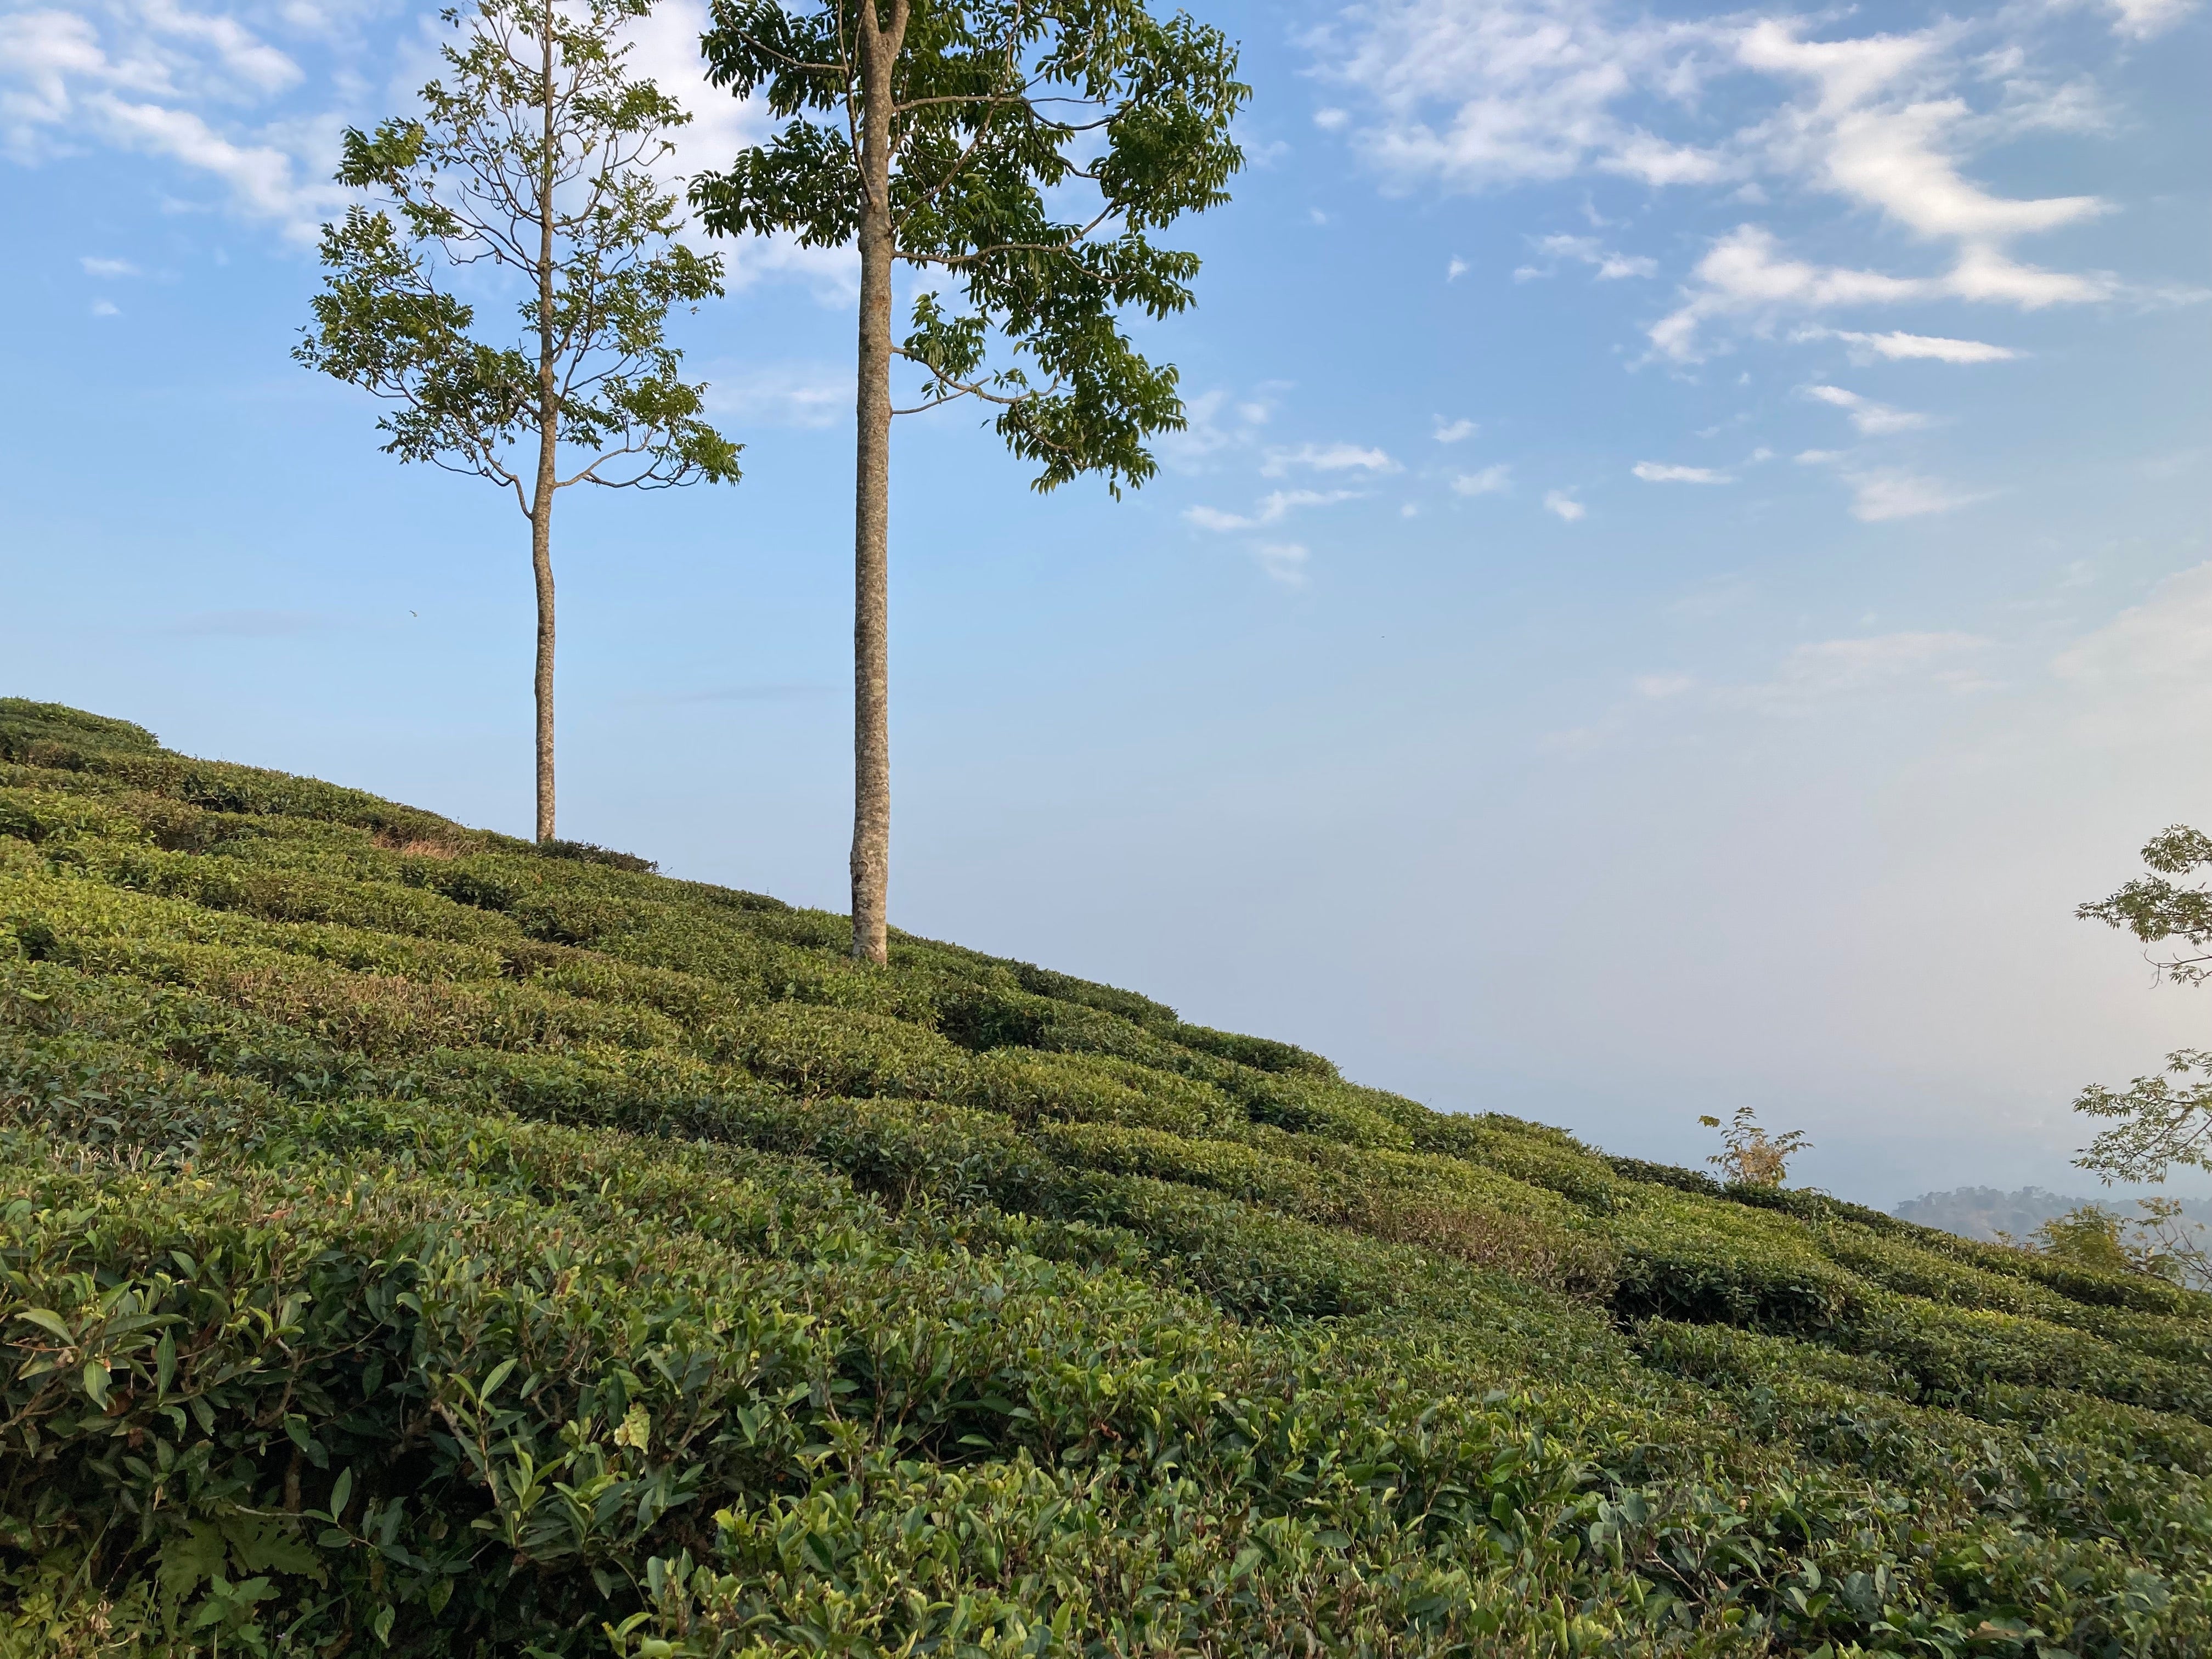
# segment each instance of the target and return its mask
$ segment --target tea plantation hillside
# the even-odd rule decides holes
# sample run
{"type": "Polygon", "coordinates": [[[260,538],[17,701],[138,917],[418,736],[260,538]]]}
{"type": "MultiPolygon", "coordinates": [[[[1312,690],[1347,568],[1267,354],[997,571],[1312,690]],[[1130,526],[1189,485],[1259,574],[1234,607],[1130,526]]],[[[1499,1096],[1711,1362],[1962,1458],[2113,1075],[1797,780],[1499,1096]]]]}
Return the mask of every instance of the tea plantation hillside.
{"type": "Polygon", "coordinates": [[[841,917],[658,874],[622,854],[525,844],[332,785],[169,753],[134,725],[9,700],[0,725],[0,1655],[1581,1655],[2212,1656],[2212,1298],[1948,1236],[1810,1194],[1725,1188],[1508,1117],[1446,1115],[1352,1082],[1300,1048],[1194,1026],[1145,996],[906,936],[885,970],[852,966],[841,917]]]}

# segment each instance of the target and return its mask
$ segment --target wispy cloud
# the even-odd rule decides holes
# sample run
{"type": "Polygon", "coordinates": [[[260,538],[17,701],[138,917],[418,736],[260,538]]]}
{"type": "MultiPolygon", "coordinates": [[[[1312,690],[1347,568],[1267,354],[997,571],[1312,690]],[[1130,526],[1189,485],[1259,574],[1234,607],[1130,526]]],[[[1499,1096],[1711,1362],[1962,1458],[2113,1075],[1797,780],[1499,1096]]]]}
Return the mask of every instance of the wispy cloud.
{"type": "Polygon", "coordinates": [[[1579,520],[1586,515],[1587,508],[1565,491],[1556,489],[1547,493],[1543,500],[1544,507],[1565,521],[1571,523],[1579,520]]]}
{"type": "Polygon", "coordinates": [[[1443,416],[1436,416],[1433,435],[1437,442],[1448,445],[1462,441],[1476,434],[1480,429],[1476,422],[1469,419],[1462,418],[1446,422],[1443,416]]]}
{"type": "Polygon", "coordinates": [[[1510,469],[1509,464],[1498,463],[1473,472],[1455,474],[1450,482],[1450,488],[1455,495],[1469,497],[1504,492],[1510,489],[1510,469]]]}
{"type": "Polygon", "coordinates": [[[2132,40],[2146,40],[2163,32],[2195,9],[2194,0],[2106,0],[2109,9],[2115,14],[2117,31],[2132,40]]]}
{"type": "Polygon", "coordinates": [[[1186,428],[1182,431],[1162,434],[1158,448],[1163,462],[1176,471],[1191,474],[1213,470],[1226,453],[1256,447],[1262,429],[1271,419],[1278,396],[1285,389],[1280,383],[1267,383],[1241,396],[1226,388],[1214,387],[1185,400],[1186,428]]]}
{"type": "Polygon", "coordinates": [[[1845,389],[1831,385],[1817,384],[1803,388],[1807,397],[1844,410],[1857,431],[1871,435],[1883,435],[1923,427],[1930,422],[1924,414],[1896,409],[1874,401],[1845,389]]]}
{"type": "Polygon", "coordinates": [[[1833,339],[1856,348],[1852,355],[1859,359],[1927,360],[1962,364],[2015,360],[2023,355],[2015,349],[1981,342],[1896,331],[1873,333],[1832,329],[1816,325],[1799,328],[1790,337],[1799,342],[1833,339]]]}
{"type": "MultiPolygon", "coordinates": [[[[2041,15],[2017,7],[1902,33],[1838,33],[1842,19],[1742,12],[1665,16],[1577,0],[1371,0],[1307,36],[1318,72],[1351,94],[1346,141],[1396,188],[1422,181],[1459,191],[1611,173],[1661,191],[1699,191],[1757,205],[1778,190],[1833,198],[1847,212],[1873,212],[1929,249],[1933,256],[1891,270],[1822,264],[1784,248],[1771,226],[1748,222],[1717,237],[1698,261],[1673,309],[1649,331],[1656,356],[1687,363],[1708,355],[1707,329],[1724,322],[1761,330],[1784,314],[1942,299],[2029,308],[2101,300],[2118,289],[2105,274],[2043,269],[2014,255],[2019,240],[2100,216],[2110,205],[2096,195],[2008,196],[1977,180],[1972,165],[1982,152],[2026,131],[2095,131],[2105,124],[2097,94],[2076,64],[2052,51],[2045,71],[2032,67],[2041,15]],[[1731,125],[1716,125],[1716,110],[1741,109],[1731,125]],[[1726,79],[1729,103],[1705,94],[1726,79]]],[[[1565,259],[1589,264],[1602,279],[1655,275],[1656,262],[1581,234],[1538,238],[1539,258],[1516,275],[1542,275],[1565,259]]],[[[2108,0],[2116,33],[2142,37],[2178,21],[2192,0],[2108,0]]],[[[1869,348],[1898,355],[1945,355],[1900,333],[1869,348]]]]}
{"type": "Polygon", "coordinates": [[[1631,468],[1632,475],[1642,481],[1651,483],[1685,483],[1697,484],[1717,484],[1734,482],[1729,475],[1711,468],[1644,461],[1637,463],[1631,468]]]}
{"type": "Polygon", "coordinates": [[[134,277],[142,274],[138,267],[127,259],[83,256],[80,259],[81,267],[88,276],[103,279],[134,277]]]}
{"type": "Polygon", "coordinates": [[[1951,511],[1989,499],[1989,492],[1969,492],[1908,471],[1885,470],[1845,475],[1854,491],[1850,511],[1853,516],[1865,522],[1881,522],[1951,511]]]}
{"type": "MultiPolygon", "coordinates": [[[[1646,256],[1632,256],[1605,248],[1595,238],[1568,234],[1554,234],[1531,239],[1532,246],[1554,260],[1570,259],[1595,268],[1596,281],[1654,276],[1659,272],[1656,260],[1646,256]]],[[[1547,276],[1556,267],[1529,265],[1518,268],[1513,274],[1516,281],[1547,276]]]]}
{"type": "Polygon", "coordinates": [[[1184,520],[1198,528],[1223,533],[1257,529],[1279,521],[1293,511],[1358,498],[1363,492],[1347,489],[1326,490],[1293,489],[1273,491],[1261,499],[1250,514],[1236,514],[1201,504],[1184,509],[1184,520]]]}
{"type": "Polygon", "coordinates": [[[1647,331],[1655,353],[1679,362],[1695,362],[1705,354],[1698,330],[1709,319],[1732,316],[1759,320],[1780,313],[1948,298],[2008,302],[2024,309],[2102,299],[2116,290],[2113,279],[2100,275],[2069,275],[2017,264],[1989,246],[1968,247],[1951,271],[1937,276],[1899,276],[1871,270],[1817,264],[1784,255],[1771,232],[1747,223],[1715,240],[1694,269],[1681,304],[1647,331]]]}
{"type": "Polygon", "coordinates": [[[0,17],[0,149],[23,164],[93,145],[157,157],[216,184],[229,210],[246,218],[273,222],[296,240],[311,237],[319,217],[344,198],[326,179],[337,135],[331,122],[267,119],[269,100],[301,83],[305,72],[295,60],[233,16],[191,10],[169,0],[121,0],[95,13],[54,9],[21,10],[0,17]]]}
{"type": "Polygon", "coordinates": [[[1326,444],[1309,444],[1269,451],[1261,469],[1264,476],[1278,478],[1297,468],[1328,472],[1360,471],[1378,475],[1400,471],[1400,465],[1383,450],[1346,442],[1326,444]]]}

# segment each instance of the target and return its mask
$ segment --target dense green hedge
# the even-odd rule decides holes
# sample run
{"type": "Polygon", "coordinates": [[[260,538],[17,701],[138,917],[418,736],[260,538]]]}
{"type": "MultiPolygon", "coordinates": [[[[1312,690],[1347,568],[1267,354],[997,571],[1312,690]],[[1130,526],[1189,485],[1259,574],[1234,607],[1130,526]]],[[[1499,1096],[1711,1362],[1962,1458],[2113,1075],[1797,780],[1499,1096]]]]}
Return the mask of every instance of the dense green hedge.
{"type": "Polygon", "coordinates": [[[588,847],[535,848],[328,784],[168,754],[143,729],[50,705],[0,703],[0,1656],[1005,1655],[1915,1656],[2165,1659],[2212,1651],[2212,1297],[1938,1235],[1815,1194],[1753,1190],[1598,1152],[1561,1132],[1504,1115],[1450,1116],[1352,1083],[1305,1049],[1196,1026],[1139,994],[904,934],[882,970],[852,964],[841,917],[653,873],[645,860],[588,847]]]}

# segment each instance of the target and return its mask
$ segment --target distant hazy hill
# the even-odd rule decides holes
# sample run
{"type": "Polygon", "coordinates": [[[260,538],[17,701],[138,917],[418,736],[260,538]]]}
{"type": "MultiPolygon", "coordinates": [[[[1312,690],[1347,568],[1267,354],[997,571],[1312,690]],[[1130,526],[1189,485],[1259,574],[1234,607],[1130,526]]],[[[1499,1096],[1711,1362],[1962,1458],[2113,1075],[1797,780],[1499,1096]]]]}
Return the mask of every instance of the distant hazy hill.
{"type": "MultiPolygon", "coordinates": [[[[2110,1193],[2094,1197],[2063,1195],[2035,1186],[2009,1192],[1983,1186],[1929,1194],[1898,1203],[1893,1212],[1902,1219],[1979,1240],[1993,1240],[2000,1232],[2024,1239],[2050,1219],[2094,1202],[2131,1217],[2135,1212],[2133,1200],[2110,1193]]],[[[2185,1212],[2191,1220],[2212,1224],[2212,1200],[2183,1200],[2185,1212]]]]}

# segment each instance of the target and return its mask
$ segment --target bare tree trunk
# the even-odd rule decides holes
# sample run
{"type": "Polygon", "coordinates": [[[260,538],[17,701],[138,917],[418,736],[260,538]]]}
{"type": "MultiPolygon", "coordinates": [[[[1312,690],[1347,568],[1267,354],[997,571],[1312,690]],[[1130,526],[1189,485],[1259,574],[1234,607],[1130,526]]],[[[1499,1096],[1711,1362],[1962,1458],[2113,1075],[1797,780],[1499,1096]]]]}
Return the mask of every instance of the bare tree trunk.
{"type": "Polygon", "coordinates": [[[890,807],[887,576],[893,236],[889,197],[892,69],[902,43],[909,0],[893,0],[889,26],[879,27],[875,0],[867,0],[858,9],[862,89],[861,179],[864,195],[858,239],[861,259],[856,410],[854,680],[854,829],[850,862],[854,957],[878,963],[886,962],[890,807]]]}
{"type": "Polygon", "coordinates": [[[550,436],[541,433],[538,485],[531,519],[537,614],[534,679],[535,726],[536,836],[540,842],[556,839],[554,675],[556,628],[554,580],[550,555],[554,443],[550,436]]]}
{"type": "Polygon", "coordinates": [[[553,319],[555,124],[556,107],[553,70],[554,34],[550,0],[547,0],[540,22],[543,58],[543,151],[537,207],[540,234],[538,270],[539,342],[539,453],[531,514],[537,622],[534,677],[536,805],[536,837],[541,843],[556,839],[554,682],[556,627],[554,581],[550,553],[550,526],[557,478],[558,403],[556,385],[555,326],[553,319]]]}

